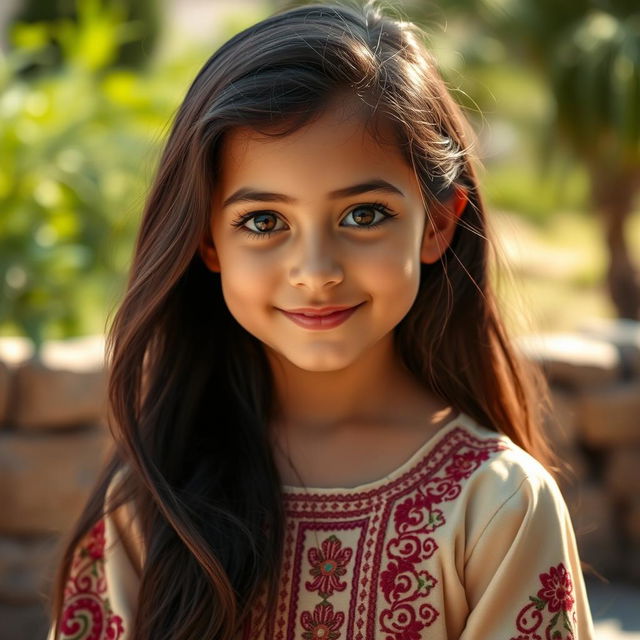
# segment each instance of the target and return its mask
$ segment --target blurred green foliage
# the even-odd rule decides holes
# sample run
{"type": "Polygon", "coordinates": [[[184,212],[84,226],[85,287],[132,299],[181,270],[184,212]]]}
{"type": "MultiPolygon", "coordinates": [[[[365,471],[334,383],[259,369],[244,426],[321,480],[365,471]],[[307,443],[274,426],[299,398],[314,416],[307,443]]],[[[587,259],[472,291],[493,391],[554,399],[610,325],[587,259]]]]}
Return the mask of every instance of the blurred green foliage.
{"type": "MultiPolygon", "coordinates": [[[[0,63],[0,334],[25,334],[39,346],[43,340],[105,330],[106,314],[115,307],[122,292],[145,194],[153,175],[157,154],[172,117],[192,78],[213,47],[208,43],[205,50],[186,49],[184,56],[147,59],[142,67],[123,66],[123,46],[138,46],[145,36],[144,21],[129,13],[118,0],[78,0],[72,16],[14,24],[11,34],[12,50],[0,63]]],[[[481,181],[491,207],[519,213],[542,226],[552,220],[560,209],[582,212],[588,209],[588,180],[585,170],[557,152],[553,159],[539,150],[558,147],[554,139],[539,133],[553,109],[548,85],[511,54],[504,41],[484,28],[490,0],[458,0],[433,14],[411,12],[410,18],[422,16],[433,50],[450,87],[480,136],[481,181]],[[467,17],[474,7],[484,8],[478,21],[467,17]]],[[[267,14],[269,8],[259,5],[220,19],[224,39],[267,14]]]]}
{"type": "Polygon", "coordinates": [[[520,214],[541,228],[548,227],[552,219],[559,211],[570,210],[588,216],[590,211],[588,176],[584,166],[576,162],[571,150],[563,146],[549,120],[554,111],[554,100],[545,78],[523,63],[505,41],[492,34],[482,21],[469,19],[469,4],[483,0],[461,0],[455,3],[456,11],[435,11],[432,4],[416,4],[414,10],[407,8],[410,18],[416,20],[427,32],[428,46],[435,56],[440,70],[452,95],[461,106],[479,139],[475,148],[481,164],[480,178],[482,188],[492,209],[498,209],[520,214]]]}
{"type": "Polygon", "coordinates": [[[118,55],[118,45],[130,37],[130,26],[117,11],[91,0],[82,4],[77,23],[68,20],[16,25],[12,33],[15,49],[0,61],[0,299],[0,325],[5,333],[25,333],[39,347],[43,339],[76,335],[86,331],[92,309],[104,310],[120,295],[145,190],[151,178],[155,155],[169,119],[201,59],[169,64],[142,72],[110,66],[118,55]],[[47,55],[51,32],[62,45],[63,63],[50,72],[26,77],[21,70],[47,55]]]}
{"type": "Polygon", "coordinates": [[[602,166],[640,167],[640,4],[634,0],[475,0],[485,7],[487,28],[501,35],[511,52],[532,63],[545,80],[547,89],[553,97],[553,107],[549,113],[549,122],[581,161],[602,166]]]}
{"type": "Polygon", "coordinates": [[[69,54],[69,49],[81,50],[109,56],[115,65],[140,66],[147,62],[156,45],[160,31],[160,6],[157,0],[83,0],[24,0],[14,20],[28,28],[18,26],[14,34],[18,44],[30,46],[35,35],[39,45],[48,44],[47,64],[60,64],[69,54]],[[80,35],[91,43],[83,42],[77,47],[68,39],[71,34],[80,35]],[[78,31],[72,27],[80,22],[84,22],[84,28],[78,31]],[[110,20],[101,19],[106,15],[110,16],[110,20]],[[35,30],[27,27],[38,24],[35,30]],[[26,42],[21,41],[21,36],[26,36],[26,42]]]}

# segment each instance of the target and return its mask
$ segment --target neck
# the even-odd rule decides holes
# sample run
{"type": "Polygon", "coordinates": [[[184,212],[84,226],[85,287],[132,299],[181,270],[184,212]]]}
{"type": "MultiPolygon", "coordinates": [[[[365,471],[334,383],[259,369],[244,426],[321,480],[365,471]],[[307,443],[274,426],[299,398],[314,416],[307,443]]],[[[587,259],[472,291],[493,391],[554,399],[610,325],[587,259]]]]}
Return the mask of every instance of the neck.
{"type": "MultiPolygon", "coordinates": [[[[299,437],[327,435],[361,425],[397,423],[415,416],[417,404],[421,403],[435,409],[434,397],[424,388],[406,368],[393,348],[393,334],[388,334],[359,359],[343,369],[326,372],[314,372],[301,369],[267,347],[267,354],[272,368],[278,401],[273,427],[274,431],[293,432],[299,437]]],[[[425,416],[425,422],[429,422],[429,416],[425,416]]]]}

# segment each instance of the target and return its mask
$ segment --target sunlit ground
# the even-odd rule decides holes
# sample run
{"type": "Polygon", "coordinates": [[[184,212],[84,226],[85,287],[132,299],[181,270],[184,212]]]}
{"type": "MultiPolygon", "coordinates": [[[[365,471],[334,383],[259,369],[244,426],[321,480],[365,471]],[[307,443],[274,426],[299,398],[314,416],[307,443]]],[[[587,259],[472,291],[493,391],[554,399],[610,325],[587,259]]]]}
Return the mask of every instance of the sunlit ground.
{"type": "Polygon", "coordinates": [[[605,584],[595,581],[589,581],[587,585],[588,595],[595,626],[597,640],[640,640],[640,617],[638,613],[638,606],[640,602],[640,589],[622,584],[605,584]]]}

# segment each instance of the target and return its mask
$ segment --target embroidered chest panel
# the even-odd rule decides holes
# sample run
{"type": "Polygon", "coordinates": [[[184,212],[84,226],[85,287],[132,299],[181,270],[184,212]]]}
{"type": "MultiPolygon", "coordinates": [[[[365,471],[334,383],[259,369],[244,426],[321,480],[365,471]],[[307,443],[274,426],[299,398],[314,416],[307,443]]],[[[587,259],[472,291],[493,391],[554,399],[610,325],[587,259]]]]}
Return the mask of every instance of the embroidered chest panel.
{"type": "Polygon", "coordinates": [[[438,559],[438,530],[446,524],[448,506],[460,495],[464,483],[492,453],[508,446],[498,439],[477,439],[462,428],[455,428],[443,437],[436,446],[404,474],[369,491],[356,491],[343,495],[335,493],[286,494],[287,524],[280,591],[276,611],[266,616],[264,593],[243,633],[242,639],[305,640],[419,640],[441,616],[442,588],[438,559]]]}

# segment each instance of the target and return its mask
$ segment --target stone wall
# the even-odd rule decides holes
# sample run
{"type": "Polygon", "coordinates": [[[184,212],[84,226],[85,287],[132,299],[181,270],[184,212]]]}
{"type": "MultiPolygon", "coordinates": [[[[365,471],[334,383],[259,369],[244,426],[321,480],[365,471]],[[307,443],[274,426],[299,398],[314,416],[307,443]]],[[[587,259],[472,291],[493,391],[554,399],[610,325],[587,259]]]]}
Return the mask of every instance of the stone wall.
{"type": "Polygon", "coordinates": [[[0,338],[0,640],[34,640],[45,637],[48,625],[47,602],[56,555],[62,535],[68,531],[81,510],[111,441],[104,416],[106,406],[104,358],[104,342],[102,336],[46,343],[40,363],[33,362],[31,344],[23,338],[0,338]]]}
{"type": "Polygon", "coordinates": [[[640,584],[640,323],[628,320],[610,321],[592,319],[584,322],[575,332],[528,336],[520,340],[521,349],[531,359],[541,364],[551,387],[554,411],[546,430],[557,453],[573,468],[573,476],[558,481],[571,513],[582,560],[591,565],[592,573],[611,579],[619,579],[640,584]]]}
{"type": "MultiPolygon", "coordinates": [[[[33,362],[29,342],[20,338],[0,338],[0,584],[0,640],[22,640],[45,637],[47,625],[46,601],[60,539],[76,519],[111,444],[106,422],[106,380],[102,336],[46,343],[40,363],[33,362]]],[[[573,469],[574,475],[559,481],[571,512],[582,558],[596,574],[640,583],[640,323],[591,321],[572,333],[523,337],[519,344],[528,357],[541,364],[552,386],[554,413],[546,428],[556,451],[573,469]]]]}

